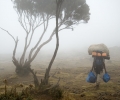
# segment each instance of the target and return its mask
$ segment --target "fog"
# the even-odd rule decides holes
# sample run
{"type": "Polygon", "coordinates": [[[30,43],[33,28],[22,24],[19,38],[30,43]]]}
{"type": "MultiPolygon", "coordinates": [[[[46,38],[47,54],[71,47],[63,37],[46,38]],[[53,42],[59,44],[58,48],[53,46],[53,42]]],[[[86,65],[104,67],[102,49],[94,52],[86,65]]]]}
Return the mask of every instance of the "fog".
{"type": "MultiPolygon", "coordinates": [[[[87,48],[92,44],[104,43],[105,44],[109,47],[118,46],[120,46],[120,27],[119,29],[120,23],[120,8],[119,3],[120,5],[120,0],[87,0],[87,2],[88,6],[89,4],[91,16],[90,14],[90,19],[87,24],[84,24],[84,23],[77,26],[75,26],[74,30],[64,30],[59,33],[60,38],[60,42],[59,51],[66,51],[66,52],[74,50],[80,51],[84,49],[85,48],[87,53],[87,48]]],[[[20,25],[18,21],[18,17],[14,9],[13,10],[13,5],[11,1],[12,0],[0,0],[0,27],[1,27],[9,31],[16,39],[17,35],[19,39],[17,50],[18,53],[22,52],[24,45],[25,32],[20,25]]],[[[14,42],[12,38],[4,31],[0,29],[0,54],[4,54],[2,53],[8,54],[12,54],[14,47],[14,42]]],[[[56,42],[55,37],[56,36],[54,36],[51,42],[46,45],[41,49],[44,51],[50,50],[48,51],[54,51],[56,42]]],[[[49,36],[53,29],[55,24],[52,24],[56,22],[55,21],[51,21],[49,25],[49,28],[42,42],[46,40],[49,36]]],[[[33,47],[35,43],[40,35],[40,29],[35,31],[35,34],[33,38],[33,41],[30,47],[33,47]]]]}

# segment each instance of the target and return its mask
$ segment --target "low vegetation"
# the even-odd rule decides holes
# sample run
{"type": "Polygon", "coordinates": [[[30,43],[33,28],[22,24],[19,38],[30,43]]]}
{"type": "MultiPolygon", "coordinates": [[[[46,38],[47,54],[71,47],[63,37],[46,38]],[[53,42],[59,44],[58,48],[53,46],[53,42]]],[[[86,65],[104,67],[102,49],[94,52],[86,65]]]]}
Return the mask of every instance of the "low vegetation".
{"type": "Polygon", "coordinates": [[[41,86],[41,89],[36,89],[32,84],[25,86],[23,84],[19,84],[12,86],[8,86],[7,87],[8,83],[6,79],[3,81],[4,85],[0,87],[1,90],[3,90],[0,95],[0,100],[35,100],[40,98],[44,100],[45,100],[46,97],[44,96],[48,96],[47,97],[55,100],[59,99],[58,100],[62,98],[63,96],[63,90],[58,86],[55,87],[51,89],[49,89],[50,86],[47,87],[41,86]]]}
{"type": "MultiPolygon", "coordinates": [[[[86,82],[86,78],[88,74],[90,67],[84,67],[66,68],[62,68],[52,69],[50,75],[49,85],[47,87],[41,86],[41,88],[40,89],[36,88],[35,87],[33,78],[31,73],[28,77],[24,77],[22,78],[18,76],[14,73],[14,69],[11,73],[8,74],[6,73],[2,75],[1,74],[0,83],[0,100],[119,100],[120,96],[120,79],[119,75],[120,66],[117,66],[118,64],[114,62],[111,62],[115,64],[112,64],[106,62],[107,70],[111,77],[111,79],[108,83],[104,83],[102,80],[102,74],[101,77],[101,83],[99,88],[97,88],[96,89],[95,84],[91,84],[86,82]],[[59,85],[57,85],[57,87],[49,89],[51,88],[49,87],[55,86],[59,79],[60,77],[59,85]],[[50,91],[45,91],[47,89],[50,91]],[[7,78],[6,79],[6,80],[3,79],[7,78]]],[[[38,67],[36,67],[38,71],[38,73],[36,74],[39,80],[43,79],[45,70],[45,68],[43,69],[38,69],[38,67]]],[[[1,70],[4,71],[6,70],[1,70]]]]}

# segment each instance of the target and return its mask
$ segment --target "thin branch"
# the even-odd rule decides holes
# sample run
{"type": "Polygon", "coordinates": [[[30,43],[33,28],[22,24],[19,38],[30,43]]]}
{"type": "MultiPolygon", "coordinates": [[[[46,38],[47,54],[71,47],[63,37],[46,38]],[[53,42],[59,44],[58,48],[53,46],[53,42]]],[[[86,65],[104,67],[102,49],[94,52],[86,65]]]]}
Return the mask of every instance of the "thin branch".
{"type": "Polygon", "coordinates": [[[22,20],[22,16],[23,15],[19,16],[19,20],[17,20],[21,23],[20,24],[26,32],[27,34],[27,31],[24,26],[22,20]]]}
{"type": "MultiPolygon", "coordinates": [[[[31,21],[30,21],[29,25],[30,25],[30,29],[32,27],[32,33],[31,33],[30,39],[28,45],[27,45],[27,49],[29,46],[32,40],[33,34],[35,29],[33,28],[34,27],[34,24],[36,22],[36,19],[34,20],[32,24],[31,21]]],[[[33,19],[31,18],[32,21],[33,19]]],[[[37,26],[37,25],[36,25],[37,26]]],[[[31,30],[31,29],[30,30],[31,30]]],[[[30,32],[30,31],[29,32],[30,32]]]]}
{"type": "Polygon", "coordinates": [[[25,15],[26,17],[25,13],[23,14],[24,18],[23,16],[24,24],[25,28],[28,33],[27,24],[26,26],[25,15]]]}
{"type": "Polygon", "coordinates": [[[16,42],[15,38],[6,30],[0,27],[0,30],[1,28],[4,32],[5,31],[13,38],[14,42],[16,42]]]}
{"type": "Polygon", "coordinates": [[[26,50],[29,46],[31,42],[33,36],[34,30],[32,28],[32,31],[30,39],[28,44],[26,48],[26,50]]]}
{"type": "MultiPolygon", "coordinates": [[[[43,22],[45,20],[44,15],[42,13],[43,17],[43,22]]],[[[45,21],[44,23],[44,31],[45,29],[45,21]]],[[[47,21],[48,23],[48,20],[47,21]]]]}
{"type": "MultiPolygon", "coordinates": [[[[38,27],[45,23],[45,21],[48,21],[46,20],[45,20],[41,23],[37,23],[39,24],[35,26],[37,27],[34,27],[34,30],[38,27]]],[[[50,19],[49,17],[48,19],[50,19]]],[[[51,17],[51,19],[52,19],[52,18],[51,17]]]]}
{"type": "Polygon", "coordinates": [[[23,53],[20,59],[20,64],[23,65],[24,61],[25,54],[27,49],[27,44],[28,36],[28,32],[25,39],[25,44],[23,53]]]}
{"type": "Polygon", "coordinates": [[[73,30],[72,26],[71,28],[69,27],[71,26],[67,26],[58,30],[60,31],[65,29],[72,29],[73,30]]]}
{"type": "Polygon", "coordinates": [[[13,53],[13,57],[15,57],[16,50],[19,39],[18,41],[18,36],[15,42],[15,47],[13,53]]]}
{"type": "MultiPolygon", "coordinates": [[[[36,27],[38,24],[37,24],[37,18],[36,17],[33,18],[32,15],[31,18],[32,18],[32,27],[33,27],[33,29],[35,30],[34,28],[34,25],[36,27]],[[36,26],[35,25],[36,25],[36,26]]],[[[39,23],[42,22],[40,21],[39,23]]]]}
{"type": "Polygon", "coordinates": [[[12,56],[13,60],[12,60],[15,66],[18,67],[19,67],[19,64],[15,57],[17,45],[18,43],[18,36],[15,43],[15,46],[13,52],[13,58],[12,56]]]}
{"type": "MultiPolygon", "coordinates": [[[[51,41],[53,36],[55,33],[56,28],[55,28],[52,33],[48,40],[47,40],[40,45],[37,49],[32,57],[33,58],[29,57],[29,62],[28,63],[32,62],[37,55],[40,50],[43,46],[51,41]]],[[[59,29],[61,27],[62,23],[63,22],[61,22],[58,27],[59,29]]]]}
{"type": "MultiPolygon", "coordinates": [[[[31,49],[29,56],[29,61],[31,58],[31,56],[33,52],[37,47],[41,41],[47,29],[48,25],[49,19],[47,19],[47,20],[46,28],[44,24],[44,30],[36,45],[31,49]]],[[[45,23],[45,22],[44,21],[44,23],[45,23]]]]}
{"type": "Polygon", "coordinates": [[[33,56],[30,60],[30,62],[32,62],[40,50],[43,46],[51,41],[54,34],[55,34],[55,29],[54,31],[51,35],[48,40],[43,43],[38,47],[33,56]]]}
{"type": "Polygon", "coordinates": [[[27,16],[26,17],[30,26],[29,27],[28,33],[30,33],[31,32],[32,22],[31,23],[32,18],[28,19],[30,18],[27,16]]]}

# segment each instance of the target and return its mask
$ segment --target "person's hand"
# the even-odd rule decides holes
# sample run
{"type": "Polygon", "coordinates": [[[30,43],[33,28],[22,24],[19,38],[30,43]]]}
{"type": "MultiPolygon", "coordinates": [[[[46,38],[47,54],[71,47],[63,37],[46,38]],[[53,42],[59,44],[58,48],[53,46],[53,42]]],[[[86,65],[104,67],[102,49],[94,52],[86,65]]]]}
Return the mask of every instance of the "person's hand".
{"type": "Polygon", "coordinates": [[[92,69],[89,71],[92,72],[92,69]]]}
{"type": "Polygon", "coordinates": [[[107,73],[107,71],[104,72],[107,73]]]}

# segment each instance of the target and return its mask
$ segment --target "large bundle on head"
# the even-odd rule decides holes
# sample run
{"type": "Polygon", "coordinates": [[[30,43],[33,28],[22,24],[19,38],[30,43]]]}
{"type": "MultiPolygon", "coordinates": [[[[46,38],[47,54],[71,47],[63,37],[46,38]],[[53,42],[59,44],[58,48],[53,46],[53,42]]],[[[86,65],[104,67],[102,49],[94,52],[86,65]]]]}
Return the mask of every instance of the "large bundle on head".
{"type": "Polygon", "coordinates": [[[107,54],[108,57],[109,55],[109,51],[106,45],[102,44],[94,44],[96,45],[91,45],[88,49],[89,56],[90,55],[92,55],[92,52],[99,51],[101,51],[107,54]]]}

